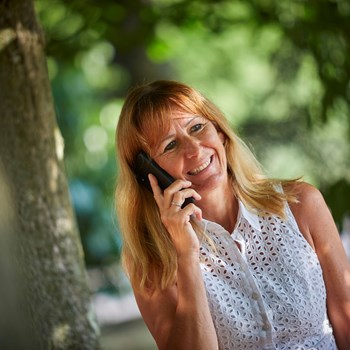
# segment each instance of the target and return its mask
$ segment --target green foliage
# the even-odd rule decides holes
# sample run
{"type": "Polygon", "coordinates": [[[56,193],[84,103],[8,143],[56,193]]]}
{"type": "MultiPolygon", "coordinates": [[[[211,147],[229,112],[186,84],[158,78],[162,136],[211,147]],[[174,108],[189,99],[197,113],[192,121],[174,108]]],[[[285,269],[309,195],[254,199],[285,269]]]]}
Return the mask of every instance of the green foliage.
{"type": "Polygon", "coordinates": [[[202,91],[219,105],[245,140],[250,144],[270,175],[277,177],[292,177],[304,175],[305,179],[322,188],[339,224],[344,213],[349,210],[349,204],[336,205],[330,194],[340,181],[345,189],[349,187],[350,178],[350,54],[350,6],[347,0],[290,1],[284,0],[191,0],[155,0],[146,2],[141,0],[100,1],[62,0],[36,0],[36,8],[46,35],[48,63],[59,122],[66,144],[66,163],[75,207],[88,263],[94,265],[118,258],[120,245],[118,231],[113,212],[113,190],[117,170],[114,153],[114,132],[123,98],[131,85],[156,79],[174,79],[186,82],[202,91]]]}
{"type": "Polygon", "coordinates": [[[324,189],[323,193],[326,201],[332,210],[332,214],[336,222],[342,222],[345,213],[349,218],[350,214],[349,202],[350,194],[350,182],[344,179],[341,179],[336,182],[332,184],[328,187],[324,189]]]}

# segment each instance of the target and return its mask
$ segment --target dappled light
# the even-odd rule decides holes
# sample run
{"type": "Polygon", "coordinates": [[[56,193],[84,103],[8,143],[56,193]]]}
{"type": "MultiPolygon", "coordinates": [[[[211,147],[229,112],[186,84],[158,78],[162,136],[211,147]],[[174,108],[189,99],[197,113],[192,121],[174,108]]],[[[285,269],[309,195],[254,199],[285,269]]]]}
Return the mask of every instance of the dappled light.
{"type": "MultiPolygon", "coordinates": [[[[102,126],[106,129],[113,132],[113,136],[114,134],[118,118],[122,107],[123,101],[122,99],[118,99],[120,100],[112,101],[108,103],[102,107],[99,115],[99,119],[102,126]]],[[[112,141],[114,147],[114,140],[109,139],[109,141],[112,141]]]]}
{"type": "Polygon", "coordinates": [[[102,127],[93,125],[86,129],[84,133],[84,143],[87,149],[92,152],[99,151],[103,150],[106,146],[108,141],[108,136],[106,132],[102,127]]]}

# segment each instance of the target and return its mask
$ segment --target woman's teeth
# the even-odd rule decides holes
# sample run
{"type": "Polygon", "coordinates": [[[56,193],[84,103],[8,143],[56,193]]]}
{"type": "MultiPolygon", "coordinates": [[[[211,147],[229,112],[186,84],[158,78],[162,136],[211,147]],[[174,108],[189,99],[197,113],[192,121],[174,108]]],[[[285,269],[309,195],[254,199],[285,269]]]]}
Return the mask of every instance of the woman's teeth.
{"type": "Polygon", "coordinates": [[[209,160],[197,168],[193,170],[190,172],[188,173],[191,175],[195,175],[202,171],[206,168],[208,167],[211,162],[211,159],[209,159],[209,160]]]}

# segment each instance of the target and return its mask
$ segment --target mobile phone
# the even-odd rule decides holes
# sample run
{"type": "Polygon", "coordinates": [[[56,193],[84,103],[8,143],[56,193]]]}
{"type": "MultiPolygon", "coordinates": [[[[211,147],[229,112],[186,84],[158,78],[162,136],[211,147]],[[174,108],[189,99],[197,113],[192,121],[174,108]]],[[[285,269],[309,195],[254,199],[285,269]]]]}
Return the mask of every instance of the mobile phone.
{"type": "MultiPolygon", "coordinates": [[[[138,153],[135,160],[133,169],[137,179],[139,183],[146,187],[151,193],[153,193],[148,177],[150,173],[156,177],[158,181],[158,184],[163,191],[176,180],[163,169],[143,151],[138,153]]],[[[192,203],[196,200],[192,197],[186,199],[182,206],[183,209],[187,204],[192,203]]]]}

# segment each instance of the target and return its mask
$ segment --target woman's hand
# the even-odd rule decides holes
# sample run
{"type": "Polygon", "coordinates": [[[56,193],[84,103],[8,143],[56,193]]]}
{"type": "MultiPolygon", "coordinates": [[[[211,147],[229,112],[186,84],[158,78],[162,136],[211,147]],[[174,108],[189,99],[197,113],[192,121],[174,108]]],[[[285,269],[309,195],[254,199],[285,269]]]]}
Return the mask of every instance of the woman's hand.
{"type": "Polygon", "coordinates": [[[197,236],[189,220],[193,217],[200,221],[202,218],[202,214],[201,209],[191,202],[182,209],[181,207],[186,198],[192,197],[196,200],[200,200],[201,196],[194,190],[190,188],[191,182],[183,180],[177,180],[167,188],[163,192],[159,186],[156,177],[149,173],[149,178],[155,200],[159,208],[162,221],[170,235],[176,249],[178,256],[188,255],[194,253],[198,255],[199,243],[197,236]]]}

